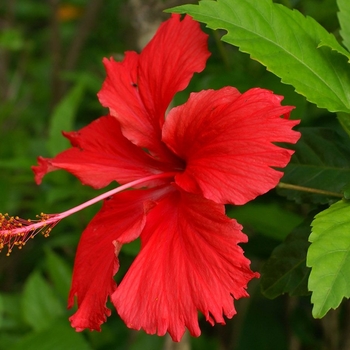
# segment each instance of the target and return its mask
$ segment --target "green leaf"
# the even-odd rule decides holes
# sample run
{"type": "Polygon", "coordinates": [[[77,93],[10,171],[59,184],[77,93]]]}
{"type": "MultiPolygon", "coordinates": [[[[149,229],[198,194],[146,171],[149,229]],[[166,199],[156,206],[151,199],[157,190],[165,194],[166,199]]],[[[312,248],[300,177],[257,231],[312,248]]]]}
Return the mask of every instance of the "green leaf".
{"type": "Polygon", "coordinates": [[[9,28],[0,32],[0,48],[7,50],[16,51],[23,49],[24,43],[23,34],[17,29],[13,28],[9,28]]]}
{"type": "Polygon", "coordinates": [[[337,112],[337,117],[344,131],[350,136],[350,114],[344,113],[339,112],[338,114],[337,112]]]}
{"type": "Polygon", "coordinates": [[[313,309],[313,316],[316,318],[321,318],[332,308],[334,309],[338,307],[344,297],[350,298],[350,238],[349,234],[350,230],[350,203],[343,201],[339,201],[317,215],[312,224],[312,232],[309,239],[311,243],[307,256],[307,266],[312,268],[309,280],[309,289],[312,293],[311,302],[314,304],[313,309]]]}
{"type": "Polygon", "coordinates": [[[343,39],[343,43],[345,47],[349,50],[350,50],[350,2],[347,0],[337,0],[337,2],[339,9],[338,16],[341,28],[340,33],[343,39]]]}
{"type": "Polygon", "coordinates": [[[12,332],[17,329],[23,328],[23,321],[21,313],[21,309],[20,305],[21,301],[21,296],[13,293],[9,294],[1,293],[2,305],[2,323],[0,328],[2,332],[7,331],[12,332]]]}
{"type": "Polygon", "coordinates": [[[288,235],[283,243],[276,247],[262,269],[261,278],[261,289],[263,294],[268,298],[273,299],[280,295],[287,293],[292,296],[308,295],[307,282],[310,270],[306,265],[306,256],[309,245],[308,238],[310,234],[310,227],[311,219],[307,220],[296,228],[288,235]]]}
{"type": "Polygon", "coordinates": [[[31,333],[23,338],[14,346],[13,346],[12,350],[58,350],[67,349],[88,350],[92,349],[83,336],[82,333],[77,333],[74,329],[70,327],[68,320],[64,319],[58,319],[53,323],[46,329],[39,332],[35,332],[31,333]]]}
{"type": "MultiPolygon", "coordinates": [[[[350,177],[350,139],[345,135],[341,135],[332,129],[324,128],[300,128],[302,136],[298,143],[293,147],[296,151],[292,157],[291,161],[284,170],[284,177],[280,180],[284,183],[315,189],[337,193],[341,196],[344,187],[348,184],[350,177]]],[[[293,190],[278,189],[278,193],[298,202],[302,202],[327,203],[334,200],[336,197],[324,194],[317,194],[293,190]]]]}
{"type": "Polygon", "coordinates": [[[148,350],[155,349],[161,349],[166,347],[163,347],[164,342],[164,338],[160,337],[152,336],[143,332],[137,332],[135,335],[134,340],[131,345],[127,348],[130,350],[136,350],[143,349],[145,350],[150,349],[148,350]]]}
{"type": "Polygon", "coordinates": [[[55,291],[64,299],[66,299],[68,295],[70,288],[72,276],[71,267],[59,256],[52,251],[53,250],[46,249],[45,254],[46,252],[46,262],[45,266],[47,270],[49,276],[53,283],[55,291]]]}
{"type": "Polygon", "coordinates": [[[285,209],[277,203],[258,203],[252,202],[242,206],[232,206],[228,208],[227,215],[235,219],[246,228],[251,228],[256,232],[265,236],[275,239],[282,242],[292,229],[293,229],[302,222],[302,218],[300,216],[285,209]],[[277,216],[280,220],[274,220],[277,216]],[[283,225],[279,224],[283,221],[283,225]]]}
{"type": "Polygon", "coordinates": [[[122,248],[122,252],[134,257],[140,252],[141,243],[140,239],[137,239],[127,244],[124,244],[122,248]]]}
{"type": "Polygon", "coordinates": [[[48,283],[44,279],[39,272],[36,271],[30,275],[25,284],[22,299],[22,309],[23,317],[27,324],[31,326],[34,330],[39,331],[50,327],[50,323],[63,313],[63,308],[61,304],[48,283]]]}
{"type": "Polygon", "coordinates": [[[84,89],[85,83],[82,79],[76,86],[72,88],[69,92],[61,101],[56,107],[51,117],[49,132],[49,139],[47,145],[49,152],[53,156],[65,149],[69,147],[69,141],[62,136],[62,131],[71,131],[73,128],[74,119],[79,105],[83,96],[84,89]]]}
{"type": "Polygon", "coordinates": [[[350,70],[345,57],[326,47],[319,47],[320,43],[329,43],[340,52],[342,47],[337,45],[335,38],[314,20],[310,17],[305,17],[298,11],[289,9],[279,4],[275,4],[270,0],[220,0],[216,1],[204,0],[197,5],[185,5],[173,8],[168,12],[187,13],[196,20],[206,23],[210,29],[225,29],[228,33],[222,37],[223,41],[239,47],[240,51],[250,54],[252,58],[266,66],[268,70],[280,77],[284,83],[293,85],[296,91],[318,106],[333,111],[350,112],[350,70]]]}
{"type": "Polygon", "coordinates": [[[323,39],[322,39],[318,47],[326,46],[339,53],[347,57],[349,63],[350,61],[350,52],[340,45],[333,35],[330,35],[323,39]]]}
{"type": "Polygon", "coordinates": [[[343,197],[345,200],[349,200],[350,198],[350,181],[345,187],[344,185],[343,192],[343,197]]]}

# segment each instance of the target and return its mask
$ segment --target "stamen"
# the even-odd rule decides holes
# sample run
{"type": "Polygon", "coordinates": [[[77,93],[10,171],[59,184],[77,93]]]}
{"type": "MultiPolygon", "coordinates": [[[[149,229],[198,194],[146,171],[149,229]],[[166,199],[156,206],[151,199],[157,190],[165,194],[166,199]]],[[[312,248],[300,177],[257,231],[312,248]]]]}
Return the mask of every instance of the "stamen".
{"type": "Polygon", "coordinates": [[[142,178],[123,185],[98,196],[84,203],[66,211],[58,214],[43,214],[37,215],[35,220],[27,219],[28,220],[22,219],[17,216],[11,216],[7,213],[4,214],[0,213],[0,253],[6,246],[8,251],[6,256],[9,256],[16,245],[20,250],[30,238],[34,238],[40,232],[44,237],[48,237],[54,226],[59,223],[59,221],[83,209],[124,190],[149,181],[165,178],[169,178],[173,177],[177,174],[174,172],[171,173],[163,173],[142,178]]]}
{"type": "Polygon", "coordinates": [[[20,250],[25,245],[28,240],[35,237],[40,232],[44,237],[48,237],[52,229],[60,220],[60,218],[56,218],[56,215],[49,215],[42,213],[39,215],[37,215],[35,220],[27,219],[27,220],[19,218],[18,216],[11,216],[7,213],[4,214],[0,213],[0,253],[4,247],[7,247],[7,256],[9,256],[16,245],[20,250]]]}

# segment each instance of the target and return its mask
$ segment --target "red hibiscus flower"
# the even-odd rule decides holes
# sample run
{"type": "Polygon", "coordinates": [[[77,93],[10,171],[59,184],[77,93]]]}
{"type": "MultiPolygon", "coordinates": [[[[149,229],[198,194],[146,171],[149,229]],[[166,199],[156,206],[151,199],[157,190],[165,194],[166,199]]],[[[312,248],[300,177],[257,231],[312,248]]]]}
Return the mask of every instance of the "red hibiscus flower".
{"type": "MultiPolygon", "coordinates": [[[[189,16],[181,20],[177,14],[170,19],[162,24],[152,40],[141,53],[127,52],[122,62],[104,59],[107,77],[98,96],[103,106],[108,107],[109,114],[98,119],[79,131],[63,134],[71,141],[72,147],[51,159],[39,158],[39,166],[33,167],[38,185],[47,172],[63,169],[75,175],[84,183],[98,189],[116,180],[121,186],[73,210],[75,211],[104,198],[103,206],[84,231],[78,246],[69,301],[70,308],[77,298],[78,310],[70,319],[73,327],[80,331],[86,328],[98,330],[110,313],[105,303],[109,297],[120,316],[131,329],[144,329],[147,333],[163,335],[168,331],[174,341],[179,341],[187,328],[193,336],[199,336],[198,309],[210,323],[225,323],[224,316],[230,318],[236,313],[233,301],[247,295],[247,283],[259,274],[251,271],[249,261],[238,244],[248,240],[238,223],[225,215],[225,204],[242,205],[276,186],[282,175],[280,169],[287,165],[293,152],[274,143],[295,143],[301,135],[292,129],[298,122],[287,119],[293,107],[281,105],[282,97],[260,88],[252,89],[242,94],[232,87],[192,93],[186,103],[170,110],[165,118],[166,111],[175,94],[187,86],[193,74],[203,70],[208,56],[207,37],[189,16]],[[141,239],[141,250],[118,286],[113,278],[119,267],[118,255],[123,245],[139,238],[141,239]],[[134,190],[121,192],[132,186],[134,190]]],[[[56,222],[74,211],[43,218],[49,223],[56,222]]],[[[35,233],[40,227],[40,222],[30,227],[35,233]]]]}

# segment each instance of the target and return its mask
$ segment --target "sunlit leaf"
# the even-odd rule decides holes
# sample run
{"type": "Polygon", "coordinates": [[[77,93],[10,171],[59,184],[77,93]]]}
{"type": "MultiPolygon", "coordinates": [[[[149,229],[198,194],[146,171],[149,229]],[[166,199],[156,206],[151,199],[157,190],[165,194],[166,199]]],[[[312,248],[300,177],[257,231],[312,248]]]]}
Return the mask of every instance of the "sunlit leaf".
{"type": "Polygon", "coordinates": [[[262,293],[267,297],[271,299],[283,294],[287,293],[292,296],[304,295],[308,294],[307,283],[310,270],[306,265],[306,256],[309,245],[308,238],[311,230],[310,226],[311,220],[308,220],[296,228],[289,234],[284,242],[275,248],[270,257],[265,264],[261,272],[261,285],[262,293]]]}
{"type": "MultiPolygon", "coordinates": [[[[308,188],[322,190],[337,193],[341,196],[344,187],[349,182],[350,176],[350,139],[347,137],[327,128],[301,128],[302,137],[294,147],[296,151],[292,158],[290,163],[284,170],[285,174],[281,181],[288,184],[292,184],[308,188]]],[[[311,193],[294,190],[279,189],[278,191],[281,195],[285,195],[290,199],[298,202],[311,201],[317,203],[325,203],[337,199],[334,196],[311,193]]]]}
{"type": "Polygon", "coordinates": [[[307,256],[307,266],[312,268],[309,280],[309,289],[312,293],[311,302],[314,304],[313,309],[313,316],[317,318],[321,318],[331,309],[337,308],[340,304],[344,297],[349,299],[350,295],[350,238],[349,234],[350,230],[350,203],[343,201],[339,201],[317,215],[312,224],[312,233],[309,239],[311,243],[307,256]]]}
{"type": "Polygon", "coordinates": [[[173,12],[190,14],[194,19],[207,24],[210,29],[227,29],[227,34],[222,37],[223,41],[239,47],[240,51],[250,54],[252,58],[266,66],[268,70],[280,77],[284,83],[293,85],[296,91],[318,106],[333,111],[350,112],[350,71],[346,56],[337,53],[344,50],[337,42],[333,35],[329,33],[311,17],[305,17],[298,11],[289,9],[279,4],[275,4],[270,0],[220,0],[216,1],[204,0],[197,5],[183,5],[169,10],[173,12]],[[332,46],[332,50],[327,47],[318,47],[323,42],[327,43],[332,46]]]}
{"type": "Polygon", "coordinates": [[[338,16],[341,28],[340,33],[343,39],[343,43],[350,51],[350,2],[347,0],[337,0],[337,2],[339,9],[338,16]]]}

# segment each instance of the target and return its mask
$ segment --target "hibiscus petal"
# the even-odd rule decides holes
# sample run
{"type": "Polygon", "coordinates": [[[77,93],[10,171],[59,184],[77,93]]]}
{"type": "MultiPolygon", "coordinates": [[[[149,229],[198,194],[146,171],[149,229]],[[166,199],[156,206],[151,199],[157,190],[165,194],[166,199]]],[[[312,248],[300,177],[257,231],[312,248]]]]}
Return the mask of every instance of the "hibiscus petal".
{"type": "Polygon", "coordinates": [[[86,328],[100,330],[100,325],[106,321],[106,317],[110,315],[110,311],[106,306],[107,299],[117,287],[113,277],[120,266],[117,257],[122,245],[136,239],[140,234],[144,226],[146,213],[154,205],[154,201],[164,195],[165,187],[154,190],[139,190],[122,192],[105,201],[102,208],[85,229],[79,243],[74,266],[72,285],[69,297],[68,307],[72,307],[77,296],[78,310],[70,319],[72,325],[78,332],[86,328]]]}
{"type": "Polygon", "coordinates": [[[121,184],[164,171],[169,170],[166,164],[161,164],[141,149],[133,144],[122,135],[118,121],[113,116],[106,116],[98,119],[77,132],[65,133],[64,135],[70,140],[73,147],[59,154],[55,158],[49,159],[38,157],[39,166],[32,166],[37,184],[40,184],[44,175],[49,172],[59,169],[63,169],[77,176],[83,184],[89,185],[95,188],[100,188],[104,187],[114,180],[121,184]]]}
{"type": "Polygon", "coordinates": [[[271,167],[284,168],[290,160],[293,151],[278,146],[273,143],[279,142],[296,143],[301,134],[291,129],[300,121],[289,120],[288,116],[293,107],[279,105],[283,97],[275,95],[270,91],[258,88],[252,89],[242,94],[230,86],[216,91],[210,90],[192,94],[186,104],[171,110],[166,120],[163,130],[163,141],[180,157],[186,161],[186,170],[176,176],[176,183],[185,190],[195,193],[201,193],[207,198],[219,203],[243,204],[268,191],[277,185],[283,173],[271,167]]]}
{"type": "Polygon", "coordinates": [[[251,271],[249,267],[250,261],[244,257],[242,248],[236,244],[247,241],[246,237],[241,231],[241,227],[237,222],[226,217],[223,205],[217,204],[200,196],[175,190],[148,213],[146,225],[141,235],[142,245],[141,251],[113,295],[112,300],[118,312],[128,327],[139,330],[141,328],[151,334],[163,335],[168,331],[174,341],[180,341],[186,326],[194,337],[200,335],[197,310],[201,311],[210,323],[225,323],[224,316],[231,318],[236,312],[232,300],[248,296],[246,289],[248,281],[260,275],[251,271]]]}
{"type": "Polygon", "coordinates": [[[122,126],[123,134],[136,145],[147,148],[151,152],[160,156],[167,151],[161,141],[161,128],[164,122],[164,114],[175,93],[186,87],[194,73],[202,71],[209,54],[207,47],[207,35],[201,32],[199,24],[187,16],[180,22],[180,15],[174,15],[167,21],[162,23],[154,37],[139,56],[134,52],[127,52],[123,63],[105,59],[104,63],[107,73],[107,77],[98,96],[102,105],[110,109],[110,113],[118,119],[122,126]]]}
{"type": "Polygon", "coordinates": [[[158,124],[161,128],[164,123],[164,114],[175,94],[187,87],[194,73],[203,71],[207,60],[210,54],[207,48],[207,40],[208,36],[201,31],[199,23],[186,15],[181,22],[179,15],[173,14],[171,18],[167,21],[162,23],[154,37],[143,50],[140,55],[139,80],[139,91],[144,104],[150,115],[154,115],[158,124]]]}
{"type": "Polygon", "coordinates": [[[109,108],[111,114],[118,119],[122,126],[124,135],[135,144],[144,147],[149,148],[153,146],[154,140],[159,140],[159,134],[160,130],[155,126],[151,116],[148,113],[139,95],[138,82],[138,73],[139,57],[136,52],[126,52],[123,62],[117,62],[112,58],[102,60],[106,70],[107,76],[99,93],[98,97],[102,105],[109,108]]]}

